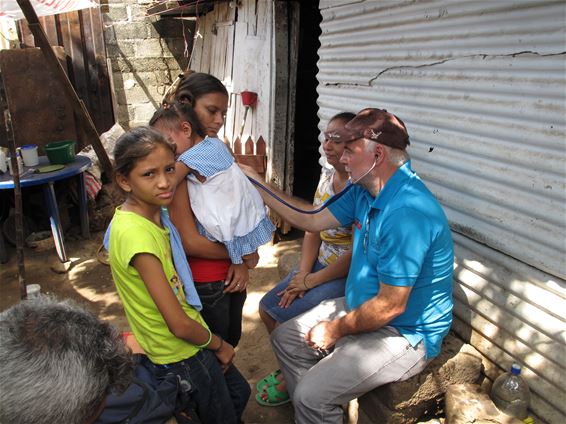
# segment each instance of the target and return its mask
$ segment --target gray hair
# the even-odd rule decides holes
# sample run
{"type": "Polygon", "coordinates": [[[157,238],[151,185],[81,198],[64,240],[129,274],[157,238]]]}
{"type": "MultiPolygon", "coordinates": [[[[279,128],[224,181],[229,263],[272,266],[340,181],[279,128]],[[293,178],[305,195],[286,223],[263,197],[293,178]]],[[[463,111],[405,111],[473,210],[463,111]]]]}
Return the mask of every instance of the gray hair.
{"type": "Polygon", "coordinates": [[[43,296],[39,299],[23,301],[0,314],[0,379],[2,386],[0,393],[0,422],[15,424],[23,423],[46,424],[60,423],[71,424],[83,424],[92,418],[101,405],[110,389],[124,390],[130,383],[133,375],[133,362],[130,351],[125,345],[116,329],[70,301],[59,301],[43,296]]]}
{"type": "MultiPolygon", "coordinates": [[[[409,155],[406,150],[395,148],[382,144],[381,144],[388,153],[387,157],[390,164],[394,166],[399,167],[409,160],[409,155]]],[[[368,139],[364,139],[365,145],[364,147],[366,152],[373,154],[374,148],[376,142],[368,139]]]]}

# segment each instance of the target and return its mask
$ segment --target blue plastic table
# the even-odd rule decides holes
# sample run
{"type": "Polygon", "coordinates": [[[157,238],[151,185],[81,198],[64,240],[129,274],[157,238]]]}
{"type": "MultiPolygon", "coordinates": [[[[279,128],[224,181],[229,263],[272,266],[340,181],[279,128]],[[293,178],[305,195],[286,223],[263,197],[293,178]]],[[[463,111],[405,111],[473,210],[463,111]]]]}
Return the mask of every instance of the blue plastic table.
{"type": "MultiPolygon", "coordinates": [[[[88,213],[87,198],[84,180],[84,171],[91,166],[91,162],[89,158],[82,156],[76,156],[75,160],[71,163],[65,164],[64,168],[57,171],[45,173],[34,173],[32,169],[24,166],[24,171],[20,177],[20,184],[21,188],[33,186],[42,185],[47,205],[50,218],[50,223],[56,249],[59,258],[63,263],[68,260],[65,249],[64,243],[64,239],[57,200],[55,195],[54,184],[56,181],[63,180],[78,175],[79,177],[79,203],[81,227],[81,233],[84,238],[90,238],[88,213]]],[[[0,190],[14,188],[14,182],[12,177],[8,172],[0,176],[0,190]]],[[[47,157],[41,155],[39,165],[32,167],[35,169],[49,164],[47,157]]],[[[0,240],[0,250],[3,246],[3,240],[0,240]]],[[[0,251],[0,259],[6,253],[0,251]]],[[[3,237],[1,230],[0,232],[0,238],[3,237]]]]}

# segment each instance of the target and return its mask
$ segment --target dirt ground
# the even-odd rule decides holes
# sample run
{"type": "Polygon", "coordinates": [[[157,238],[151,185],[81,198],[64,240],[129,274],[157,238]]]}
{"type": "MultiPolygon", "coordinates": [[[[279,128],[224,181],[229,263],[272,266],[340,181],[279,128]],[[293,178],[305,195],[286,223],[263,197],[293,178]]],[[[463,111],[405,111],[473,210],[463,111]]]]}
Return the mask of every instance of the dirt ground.
{"type": "MultiPolygon", "coordinates": [[[[51,268],[59,263],[54,248],[48,247],[42,251],[25,248],[25,284],[40,284],[43,293],[52,294],[59,298],[71,298],[85,305],[96,313],[101,319],[110,321],[123,332],[129,330],[122,306],[111,278],[110,268],[97,260],[97,251],[101,244],[103,233],[94,233],[89,240],[66,241],[67,253],[72,262],[72,267],[65,273],[54,272],[51,268]]],[[[277,269],[277,259],[288,250],[298,250],[299,240],[292,240],[264,246],[260,250],[260,261],[256,269],[252,270],[247,299],[244,309],[242,340],[236,350],[236,364],[252,386],[252,394],[244,415],[245,422],[249,424],[258,423],[280,424],[291,423],[293,414],[290,404],[277,407],[262,407],[255,402],[255,385],[258,380],[276,368],[276,362],[270,346],[268,335],[258,315],[258,303],[263,294],[279,281],[277,269]]],[[[16,254],[14,247],[9,246],[9,262],[0,266],[0,310],[4,310],[20,300],[16,254]]]]}

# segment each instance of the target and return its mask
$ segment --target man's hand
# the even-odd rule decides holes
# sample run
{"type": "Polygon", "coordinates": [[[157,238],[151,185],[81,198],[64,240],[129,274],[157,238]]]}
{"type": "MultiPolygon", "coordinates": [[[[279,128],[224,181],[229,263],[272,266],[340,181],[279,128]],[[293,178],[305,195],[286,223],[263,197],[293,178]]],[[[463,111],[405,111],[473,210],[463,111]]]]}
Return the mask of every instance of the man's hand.
{"type": "Polygon", "coordinates": [[[305,340],[308,345],[315,349],[328,350],[333,347],[341,336],[339,332],[337,319],[333,321],[321,321],[309,330],[305,337],[305,340]]]}
{"type": "Polygon", "coordinates": [[[256,250],[255,252],[242,256],[242,258],[248,269],[252,269],[256,267],[259,261],[259,254],[256,250]]]}
{"type": "Polygon", "coordinates": [[[228,271],[227,278],[225,282],[225,286],[224,293],[240,292],[246,290],[247,284],[249,280],[249,275],[248,268],[245,263],[240,264],[231,264],[228,271]]]}

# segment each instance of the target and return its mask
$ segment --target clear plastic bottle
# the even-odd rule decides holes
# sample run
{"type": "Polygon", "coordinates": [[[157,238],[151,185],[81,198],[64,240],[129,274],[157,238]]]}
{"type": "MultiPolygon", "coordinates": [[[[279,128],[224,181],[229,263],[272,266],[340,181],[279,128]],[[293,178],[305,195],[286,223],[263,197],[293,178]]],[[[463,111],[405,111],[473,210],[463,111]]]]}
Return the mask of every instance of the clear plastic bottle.
{"type": "Polygon", "coordinates": [[[528,408],[530,400],[530,391],[528,386],[524,379],[520,376],[521,370],[519,364],[513,364],[510,371],[501,375],[494,381],[491,392],[491,398],[499,410],[510,416],[523,420],[528,416],[528,408]]]}

